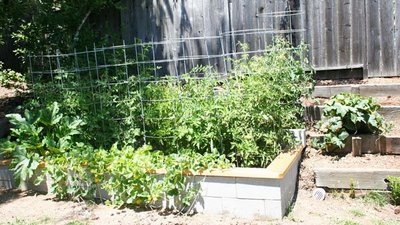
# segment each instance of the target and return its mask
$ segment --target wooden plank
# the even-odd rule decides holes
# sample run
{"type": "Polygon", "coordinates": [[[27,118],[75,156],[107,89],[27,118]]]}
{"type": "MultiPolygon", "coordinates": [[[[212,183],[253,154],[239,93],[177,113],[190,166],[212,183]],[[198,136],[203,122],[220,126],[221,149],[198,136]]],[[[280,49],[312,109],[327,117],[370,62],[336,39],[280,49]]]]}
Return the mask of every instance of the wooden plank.
{"type": "Polygon", "coordinates": [[[359,137],[352,137],[352,156],[354,157],[361,156],[362,150],[361,152],[362,143],[362,139],[359,137]]]}
{"type": "Polygon", "coordinates": [[[380,2],[380,23],[381,39],[382,37],[381,43],[382,47],[381,60],[382,72],[381,76],[388,77],[395,76],[394,59],[395,59],[394,50],[395,45],[394,44],[395,39],[394,36],[394,22],[395,24],[394,15],[394,10],[395,10],[393,2],[394,1],[382,0],[380,2]]]}
{"type": "Polygon", "coordinates": [[[361,142],[361,153],[364,154],[375,154],[383,152],[382,148],[385,147],[381,145],[382,141],[384,138],[384,136],[371,134],[359,134],[355,135],[351,135],[346,139],[345,143],[345,147],[342,149],[337,148],[336,146],[329,150],[334,153],[340,154],[351,153],[352,151],[352,137],[356,136],[357,137],[361,137],[362,141],[361,142]]]}
{"type": "MultiPolygon", "coordinates": [[[[243,14],[243,22],[245,29],[253,29],[257,27],[257,19],[256,17],[258,9],[257,8],[254,0],[247,0],[246,2],[246,6],[245,10],[243,14]]],[[[245,34],[243,37],[244,43],[245,43],[249,46],[250,50],[253,50],[257,48],[256,46],[258,45],[257,36],[256,34],[245,34]]]]}
{"type": "Polygon", "coordinates": [[[326,30],[325,23],[326,25],[325,18],[326,20],[325,12],[326,4],[325,6],[326,1],[318,1],[319,6],[318,17],[317,16],[319,22],[318,23],[318,28],[320,45],[321,45],[319,49],[320,61],[320,67],[328,67],[327,60],[327,54],[328,49],[326,45],[327,41],[327,36],[325,30],[326,30]]]}
{"type": "Polygon", "coordinates": [[[394,136],[386,136],[386,154],[389,154],[400,155],[400,137],[394,136]]]}
{"type": "Polygon", "coordinates": [[[314,57],[313,62],[315,67],[321,67],[325,66],[323,61],[321,60],[321,56],[323,53],[323,46],[324,44],[322,42],[320,33],[323,32],[320,30],[321,26],[321,22],[319,16],[320,11],[321,1],[313,1],[313,9],[312,14],[314,26],[313,29],[313,40],[314,40],[313,44],[314,46],[312,48],[314,52],[314,57]]]}
{"type": "Polygon", "coordinates": [[[339,62],[339,36],[338,38],[339,30],[339,10],[338,1],[332,1],[332,7],[331,11],[333,19],[332,20],[332,56],[333,60],[331,64],[328,66],[336,66],[340,65],[339,62]]]}
{"type": "Polygon", "coordinates": [[[338,1],[338,22],[339,30],[338,34],[339,52],[339,65],[349,65],[351,57],[350,56],[350,39],[351,35],[350,28],[350,2],[349,0],[340,0],[342,1],[338,1]]]}
{"type": "Polygon", "coordinates": [[[316,97],[329,98],[337,94],[345,92],[346,93],[353,93],[353,87],[350,85],[337,85],[333,86],[317,86],[314,88],[314,92],[312,94],[313,97],[316,97]]]}
{"type": "Polygon", "coordinates": [[[381,76],[380,67],[381,41],[379,17],[379,13],[380,7],[379,0],[367,0],[366,3],[367,24],[367,33],[368,65],[368,77],[376,77],[381,76]]]}
{"type": "Polygon", "coordinates": [[[351,30],[352,34],[351,37],[352,61],[352,65],[355,64],[364,64],[363,55],[364,51],[365,33],[365,21],[363,20],[364,16],[364,1],[356,0],[351,0],[351,13],[352,11],[351,20],[351,30]]]}
{"type": "Polygon", "coordinates": [[[378,97],[393,96],[400,96],[400,84],[379,84],[381,85],[375,84],[366,84],[362,85],[359,85],[360,89],[360,94],[364,96],[378,97]]]}
{"type": "Polygon", "coordinates": [[[309,61],[315,68],[316,66],[315,60],[316,56],[316,50],[314,49],[316,44],[315,45],[314,37],[314,33],[316,32],[314,27],[313,14],[314,7],[313,6],[314,0],[310,1],[306,1],[306,18],[307,42],[310,46],[309,57],[309,61]]]}
{"type": "Polygon", "coordinates": [[[400,176],[400,169],[381,169],[359,168],[315,168],[314,170],[316,177],[316,186],[321,187],[335,188],[344,189],[349,189],[352,182],[356,189],[375,189],[373,190],[382,189],[386,189],[387,185],[383,180],[389,176],[400,176]]]}
{"type": "MultiPolygon", "coordinates": [[[[400,56],[399,52],[400,44],[400,16],[396,16],[395,21],[395,61],[395,72],[396,76],[400,76],[400,56]]],[[[395,15],[400,15],[400,0],[395,0],[395,15]]]]}

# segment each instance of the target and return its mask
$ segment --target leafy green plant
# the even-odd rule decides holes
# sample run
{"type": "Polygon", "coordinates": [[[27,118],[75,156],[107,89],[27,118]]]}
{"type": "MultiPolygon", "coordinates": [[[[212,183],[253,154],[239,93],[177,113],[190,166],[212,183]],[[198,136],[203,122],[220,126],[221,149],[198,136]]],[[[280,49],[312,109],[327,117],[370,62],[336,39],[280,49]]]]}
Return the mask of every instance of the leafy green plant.
{"type": "Polygon", "coordinates": [[[106,165],[107,161],[99,159],[105,159],[108,152],[102,149],[95,149],[88,145],[81,143],[77,143],[75,147],[71,151],[49,157],[46,160],[46,166],[43,171],[42,176],[37,181],[38,184],[44,179],[48,177],[51,179],[49,191],[61,199],[71,199],[75,200],[90,199],[94,199],[97,191],[98,191],[105,179],[106,165]]]}
{"type": "Polygon", "coordinates": [[[162,192],[162,187],[161,182],[157,180],[157,176],[150,175],[156,171],[158,162],[161,160],[160,152],[152,153],[149,146],[146,146],[135,151],[132,147],[125,147],[119,150],[115,144],[110,150],[108,170],[110,177],[106,182],[104,186],[111,198],[110,199],[114,205],[121,206],[125,204],[130,205],[140,205],[146,203],[153,203],[158,199],[162,192]]]}
{"type": "Polygon", "coordinates": [[[400,205],[400,177],[390,176],[386,179],[388,180],[388,185],[390,192],[391,199],[394,204],[396,205],[400,205]]]}
{"type": "Polygon", "coordinates": [[[378,112],[380,106],[374,102],[374,100],[370,97],[363,97],[359,95],[350,93],[342,93],[332,97],[324,106],[323,119],[316,127],[325,134],[323,141],[318,143],[317,147],[323,148],[328,150],[335,147],[344,148],[346,139],[352,134],[380,134],[390,129],[390,125],[386,123],[383,117],[378,112]]]}
{"type": "Polygon", "coordinates": [[[7,115],[14,128],[11,129],[11,135],[6,139],[1,141],[1,151],[11,154],[14,158],[12,161],[12,167],[15,173],[17,180],[24,181],[31,177],[40,164],[46,156],[60,154],[67,152],[71,149],[75,142],[77,135],[80,134],[80,127],[85,124],[81,119],[67,117],[59,112],[58,104],[56,102],[51,105],[39,111],[30,111],[26,110],[23,117],[19,114],[11,114],[7,115]]]}
{"type": "Polygon", "coordinates": [[[151,146],[144,146],[136,150],[131,147],[124,147],[119,150],[115,144],[108,155],[109,163],[107,167],[107,171],[109,178],[105,180],[104,187],[108,192],[111,197],[111,201],[115,206],[130,205],[140,205],[149,206],[154,205],[166,196],[177,197],[177,201],[184,206],[188,206],[193,199],[196,192],[196,188],[193,184],[189,182],[187,175],[195,174],[199,171],[214,168],[223,168],[231,166],[223,156],[218,156],[214,154],[207,154],[203,155],[190,151],[184,151],[175,154],[165,155],[159,151],[151,151],[151,146]],[[154,174],[158,171],[160,174],[154,174]]]}
{"type": "Polygon", "coordinates": [[[25,77],[20,73],[10,69],[4,69],[3,66],[3,62],[0,61],[0,86],[8,88],[12,88],[23,89],[23,86],[25,82],[25,77]]]}
{"type": "Polygon", "coordinates": [[[209,67],[200,67],[178,79],[174,77],[167,77],[160,81],[146,86],[143,90],[143,97],[148,100],[144,106],[144,110],[147,134],[159,138],[149,138],[148,142],[156,148],[162,149],[167,152],[175,152],[180,149],[192,149],[198,153],[215,152],[226,155],[239,166],[258,166],[265,167],[282,151],[285,146],[290,146],[292,137],[287,129],[301,127],[302,123],[300,119],[303,111],[299,99],[310,93],[312,86],[311,74],[306,72],[307,66],[306,61],[299,60],[304,52],[304,45],[293,49],[285,40],[277,39],[274,46],[264,55],[251,57],[245,54],[240,58],[232,62],[235,69],[227,78],[222,78],[209,67]],[[200,79],[194,76],[199,72],[205,75],[200,79]]]}

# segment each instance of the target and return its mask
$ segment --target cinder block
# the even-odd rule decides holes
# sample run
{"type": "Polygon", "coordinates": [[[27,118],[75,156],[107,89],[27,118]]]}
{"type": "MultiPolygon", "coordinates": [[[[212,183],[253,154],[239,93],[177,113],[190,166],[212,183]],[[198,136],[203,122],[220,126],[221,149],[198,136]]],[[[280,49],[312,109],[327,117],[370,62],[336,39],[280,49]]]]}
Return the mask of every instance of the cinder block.
{"type": "Polygon", "coordinates": [[[236,197],[236,195],[235,178],[225,177],[202,177],[204,178],[199,177],[201,178],[196,178],[196,180],[201,183],[200,184],[202,194],[201,195],[205,197],[232,197],[232,198],[236,197]]]}
{"type": "Polygon", "coordinates": [[[251,218],[257,216],[265,216],[265,204],[264,200],[256,199],[249,199],[227,198],[223,198],[222,201],[223,211],[226,211],[237,216],[247,218],[251,218]]]}
{"type": "Polygon", "coordinates": [[[201,195],[197,201],[194,208],[196,212],[205,212],[209,213],[218,214],[223,213],[222,200],[222,198],[216,197],[202,197],[201,195]]]}
{"type": "Polygon", "coordinates": [[[281,200],[282,212],[285,213],[287,208],[289,207],[293,199],[296,189],[297,174],[297,170],[298,160],[293,167],[289,170],[284,179],[282,179],[281,188],[282,186],[281,192],[281,196],[282,196],[281,200]]]}
{"type": "Polygon", "coordinates": [[[237,198],[254,199],[281,199],[280,181],[275,179],[268,179],[248,178],[236,178],[236,184],[237,198]]]}
{"type": "Polygon", "coordinates": [[[280,219],[284,216],[285,212],[280,200],[264,200],[265,206],[265,216],[272,218],[275,218],[280,219]]]}

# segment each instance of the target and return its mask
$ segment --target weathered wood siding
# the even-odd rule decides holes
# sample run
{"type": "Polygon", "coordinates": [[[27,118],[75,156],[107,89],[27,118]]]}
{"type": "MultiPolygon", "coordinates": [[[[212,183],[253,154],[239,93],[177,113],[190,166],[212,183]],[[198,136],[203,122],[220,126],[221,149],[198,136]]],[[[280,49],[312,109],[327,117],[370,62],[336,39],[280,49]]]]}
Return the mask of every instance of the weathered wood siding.
{"type": "MultiPolygon", "coordinates": [[[[291,18],[291,29],[307,29],[304,34],[298,33],[293,36],[297,44],[302,37],[310,46],[309,59],[317,70],[333,70],[363,68],[364,76],[376,77],[400,76],[400,58],[399,54],[400,40],[400,0],[333,0],[329,1],[313,0],[145,0],[124,0],[124,7],[122,11],[123,37],[128,42],[133,42],[135,37],[147,41],[186,37],[206,37],[239,30],[258,29],[268,29],[275,30],[282,29],[282,18],[265,16],[266,13],[277,12],[288,10],[302,10],[305,14],[291,18]]],[[[264,41],[270,42],[271,36],[252,36],[242,37],[246,42],[250,42],[253,48],[261,48],[264,41]]],[[[220,48],[207,43],[209,50],[215,50],[220,48]]],[[[195,51],[203,51],[201,47],[196,47],[195,51]]]]}

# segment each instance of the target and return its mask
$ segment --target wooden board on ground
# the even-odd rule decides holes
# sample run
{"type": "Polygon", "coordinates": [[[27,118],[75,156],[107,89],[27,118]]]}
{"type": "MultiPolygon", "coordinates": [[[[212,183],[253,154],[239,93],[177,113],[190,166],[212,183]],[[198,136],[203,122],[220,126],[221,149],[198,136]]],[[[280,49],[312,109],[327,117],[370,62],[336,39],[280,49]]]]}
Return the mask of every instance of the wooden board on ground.
{"type": "Polygon", "coordinates": [[[400,137],[394,136],[387,136],[385,137],[386,141],[386,154],[391,154],[400,155],[400,137]]]}
{"type": "Polygon", "coordinates": [[[364,96],[378,97],[387,96],[400,96],[400,84],[354,84],[350,85],[342,85],[320,86],[316,86],[312,95],[314,97],[329,98],[335,95],[343,92],[350,93],[360,94],[364,96]]]}
{"type": "Polygon", "coordinates": [[[400,169],[380,169],[358,168],[315,168],[314,171],[315,172],[316,186],[321,187],[325,187],[339,189],[349,189],[352,183],[356,189],[369,189],[376,190],[381,189],[386,189],[387,185],[383,180],[389,176],[400,176],[400,169]]]}

